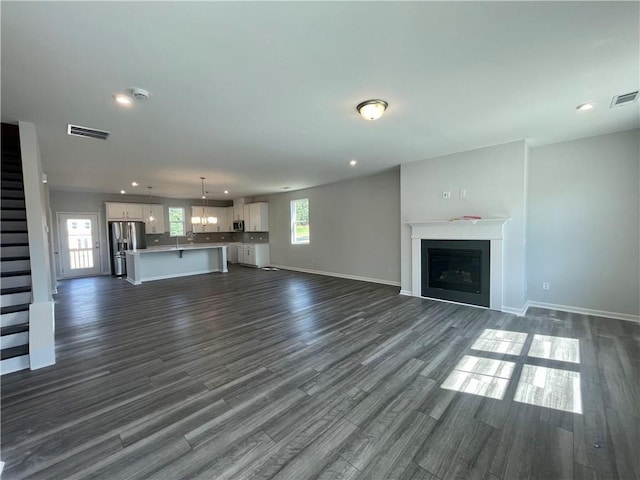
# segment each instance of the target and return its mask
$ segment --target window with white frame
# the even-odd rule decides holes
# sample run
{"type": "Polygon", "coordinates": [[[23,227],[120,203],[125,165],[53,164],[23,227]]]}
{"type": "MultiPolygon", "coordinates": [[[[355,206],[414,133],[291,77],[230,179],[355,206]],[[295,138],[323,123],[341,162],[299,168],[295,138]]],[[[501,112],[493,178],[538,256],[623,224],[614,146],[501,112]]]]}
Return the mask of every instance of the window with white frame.
{"type": "Polygon", "coordinates": [[[170,236],[185,236],[185,209],[181,207],[168,207],[170,234],[170,236]]]}
{"type": "Polygon", "coordinates": [[[309,198],[304,198],[306,199],[291,200],[291,244],[309,244],[310,238],[309,211],[309,198]]]}

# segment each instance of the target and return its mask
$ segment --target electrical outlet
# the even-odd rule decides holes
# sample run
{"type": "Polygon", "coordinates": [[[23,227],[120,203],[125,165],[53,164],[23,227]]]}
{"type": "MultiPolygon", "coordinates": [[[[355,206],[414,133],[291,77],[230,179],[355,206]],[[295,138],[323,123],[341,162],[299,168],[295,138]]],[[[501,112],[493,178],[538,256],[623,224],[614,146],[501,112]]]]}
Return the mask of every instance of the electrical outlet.
{"type": "Polygon", "coordinates": [[[442,192],[442,198],[445,199],[450,199],[451,197],[451,192],[447,191],[443,191],[445,192],[442,192]]]}
{"type": "Polygon", "coordinates": [[[542,285],[542,290],[547,291],[551,290],[550,289],[550,284],[547,282],[543,282],[542,285]]]}
{"type": "Polygon", "coordinates": [[[462,198],[466,198],[466,190],[462,189],[460,190],[459,191],[459,197],[462,198]]]}

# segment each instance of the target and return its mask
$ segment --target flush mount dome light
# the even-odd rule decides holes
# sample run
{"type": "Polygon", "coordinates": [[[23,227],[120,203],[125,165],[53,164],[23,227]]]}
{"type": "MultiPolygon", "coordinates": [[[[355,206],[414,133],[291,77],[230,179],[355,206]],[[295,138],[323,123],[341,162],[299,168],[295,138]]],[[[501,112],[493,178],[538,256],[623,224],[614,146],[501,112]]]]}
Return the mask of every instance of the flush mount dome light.
{"type": "Polygon", "coordinates": [[[368,100],[361,103],[357,105],[357,110],[364,120],[375,120],[381,117],[384,113],[388,106],[388,103],[382,100],[377,99],[373,100],[368,100]]]}

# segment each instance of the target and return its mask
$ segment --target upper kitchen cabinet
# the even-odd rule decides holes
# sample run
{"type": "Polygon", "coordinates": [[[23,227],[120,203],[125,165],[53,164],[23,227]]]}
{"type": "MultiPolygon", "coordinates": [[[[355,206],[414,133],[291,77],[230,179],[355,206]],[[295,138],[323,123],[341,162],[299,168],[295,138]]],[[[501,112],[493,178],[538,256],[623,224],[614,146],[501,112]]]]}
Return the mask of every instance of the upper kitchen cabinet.
{"type": "Polygon", "coordinates": [[[213,232],[228,232],[227,209],[226,207],[211,207],[213,212],[213,216],[217,218],[217,223],[213,227],[213,232]]]}
{"type": "Polygon", "coordinates": [[[267,232],[269,231],[268,212],[268,202],[257,202],[248,204],[249,210],[249,219],[245,218],[245,231],[256,231],[267,232]]]}
{"type": "Polygon", "coordinates": [[[231,207],[227,207],[225,208],[226,212],[226,224],[225,231],[229,232],[233,232],[234,231],[233,227],[233,223],[235,219],[234,214],[234,208],[232,205],[231,207]]]}
{"type": "Polygon", "coordinates": [[[142,207],[146,233],[149,234],[161,234],[165,232],[164,207],[162,204],[144,204],[142,207]]]}
{"type": "Polygon", "coordinates": [[[232,207],[233,211],[233,221],[241,220],[245,220],[244,210],[244,206],[243,204],[239,204],[232,207]]]}
{"type": "Polygon", "coordinates": [[[119,221],[123,220],[128,221],[144,221],[143,208],[143,204],[134,204],[114,203],[106,202],[107,219],[111,221],[119,221]]]}
{"type": "Polygon", "coordinates": [[[204,216],[208,218],[212,217],[216,219],[216,222],[207,223],[206,225],[194,223],[192,226],[195,233],[199,233],[204,232],[209,233],[222,232],[226,232],[227,223],[227,213],[225,207],[213,207],[191,206],[191,217],[202,217],[204,211],[204,216]]]}

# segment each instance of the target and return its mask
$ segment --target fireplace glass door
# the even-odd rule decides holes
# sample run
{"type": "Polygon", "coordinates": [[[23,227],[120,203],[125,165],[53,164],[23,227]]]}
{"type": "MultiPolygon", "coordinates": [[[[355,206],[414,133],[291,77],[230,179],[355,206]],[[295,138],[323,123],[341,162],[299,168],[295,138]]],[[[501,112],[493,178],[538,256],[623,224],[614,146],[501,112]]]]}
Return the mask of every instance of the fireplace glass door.
{"type": "Polygon", "coordinates": [[[422,296],[489,307],[490,267],[490,242],[483,240],[422,240],[422,296]]]}

